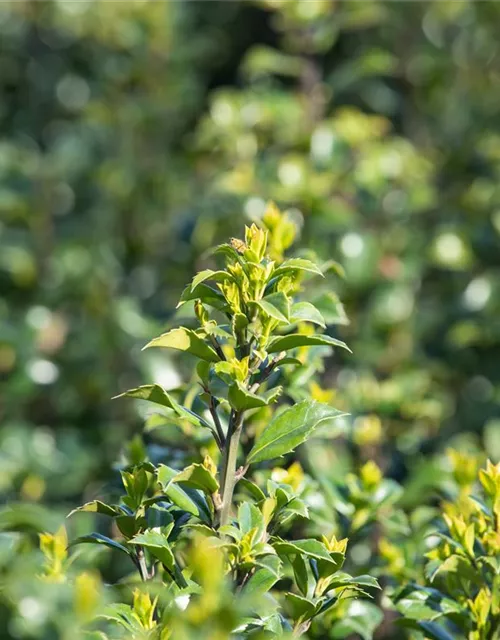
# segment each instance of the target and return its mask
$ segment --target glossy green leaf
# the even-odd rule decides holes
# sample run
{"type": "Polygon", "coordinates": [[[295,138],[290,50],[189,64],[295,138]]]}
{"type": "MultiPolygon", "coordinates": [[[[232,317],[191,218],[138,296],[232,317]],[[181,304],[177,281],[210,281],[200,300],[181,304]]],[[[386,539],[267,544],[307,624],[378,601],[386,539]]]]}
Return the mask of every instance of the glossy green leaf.
{"type": "Polygon", "coordinates": [[[307,566],[306,562],[302,554],[297,554],[292,560],[291,564],[293,569],[295,581],[299,590],[303,596],[307,596],[309,588],[309,578],[307,566]]]}
{"type": "Polygon", "coordinates": [[[232,408],[238,411],[247,410],[262,407],[267,405],[267,402],[265,398],[249,391],[239,382],[236,382],[229,387],[228,396],[228,400],[232,408]]]}
{"type": "Polygon", "coordinates": [[[275,353],[299,347],[316,346],[328,346],[339,347],[351,352],[349,348],[345,343],[330,336],[326,335],[289,334],[289,335],[277,337],[271,340],[265,350],[269,353],[275,353]]]}
{"type": "Polygon", "coordinates": [[[290,317],[293,322],[309,322],[325,328],[326,326],[325,320],[320,312],[313,304],[304,301],[296,303],[292,306],[290,317]]]}
{"type": "Polygon", "coordinates": [[[177,308],[181,307],[184,303],[194,300],[200,300],[205,304],[217,309],[223,309],[227,306],[227,302],[221,292],[203,283],[193,288],[190,284],[185,288],[181,295],[177,308]]]}
{"type": "Polygon", "coordinates": [[[241,531],[244,535],[253,529],[257,529],[258,532],[256,538],[260,539],[265,530],[265,525],[262,513],[256,506],[248,502],[243,502],[239,505],[238,512],[238,523],[241,531]]]}
{"type": "Polygon", "coordinates": [[[129,543],[135,545],[139,545],[148,549],[154,557],[158,559],[164,566],[171,570],[174,568],[175,562],[174,556],[168,541],[168,533],[173,526],[173,522],[167,530],[163,532],[150,529],[142,533],[135,536],[129,543]]]}
{"type": "Polygon", "coordinates": [[[303,271],[323,276],[323,273],[317,264],[309,260],[301,258],[293,258],[284,261],[273,273],[273,278],[277,276],[281,276],[291,271],[303,271]]]}
{"type": "Polygon", "coordinates": [[[112,517],[116,517],[124,514],[124,512],[118,507],[114,505],[109,505],[98,500],[94,500],[74,509],[69,513],[67,517],[69,517],[78,512],[93,512],[112,517]]]}
{"type": "Polygon", "coordinates": [[[291,593],[286,593],[285,597],[292,613],[292,618],[295,620],[299,620],[304,621],[313,618],[319,608],[313,601],[301,596],[291,593]]]}
{"type": "Polygon", "coordinates": [[[194,331],[183,327],[180,327],[165,333],[155,338],[142,348],[145,349],[153,347],[168,348],[187,352],[197,357],[210,362],[218,362],[220,358],[212,347],[206,344],[203,339],[198,336],[194,331]]]}
{"type": "Polygon", "coordinates": [[[283,509],[283,513],[285,516],[290,515],[295,515],[307,518],[309,515],[308,509],[304,501],[296,497],[287,502],[283,509]]]}
{"type": "Polygon", "coordinates": [[[199,285],[207,280],[212,280],[216,282],[227,280],[233,280],[233,276],[229,273],[225,271],[220,270],[218,271],[214,271],[210,269],[206,269],[198,273],[193,279],[191,285],[191,291],[195,290],[198,285],[199,285]]]}
{"type": "Polygon", "coordinates": [[[123,470],[120,472],[123,484],[127,494],[123,499],[124,504],[133,510],[139,508],[146,493],[150,481],[150,477],[144,468],[135,467],[131,472],[128,472],[123,470]]]}
{"type": "Polygon", "coordinates": [[[361,575],[353,578],[352,583],[365,587],[373,588],[377,589],[381,589],[377,579],[372,576],[366,575],[361,575]]]}
{"type": "Polygon", "coordinates": [[[143,385],[137,388],[129,390],[112,398],[116,399],[124,397],[128,397],[140,399],[155,403],[162,406],[172,409],[179,417],[198,427],[213,429],[213,427],[205,420],[194,412],[184,407],[175,401],[173,397],[158,384],[151,384],[147,385],[143,385]]]}
{"type": "Polygon", "coordinates": [[[437,623],[432,621],[400,620],[400,626],[417,630],[424,633],[426,639],[431,640],[456,640],[456,636],[448,632],[444,627],[437,623]]]}
{"type": "Polygon", "coordinates": [[[283,292],[278,292],[267,295],[256,303],[267,314],[274,319],[287,324],[289,323],[290,313],[290,300],[283,292]]]}
{"type": "Polygon", "coordinates": [[[259,596],[268,592],[279,579],[273,572],[266,568],[261,568],[254,572],[246,584],[243,590],[243,593],[249,596],[259,596]]]}
{"type": "Polygon", "coordinates": [[[102,545],[106,546],[110,548],[120,550],[130,556],[130,551],[123,545],[106,536],[99,533],[92,533],[87,535],[81,536],[72,541],[69,546],[71,547],[80,544],[86,544],[84,543],[102,545]]]}
{"type": "Polygon", "coordinates": [[[165,465],[160,464],[157,469],[157,479],[163,490],[170,500],[177,506],[188,513],[201,519],[207,523],[211,523],[211,515],[210,510],[203,497],[197,490],[182,486],[172,481],[178,475],[177,471],[165,465]]]}
{"type": "Polygon", "coordinates": [[[334,420],[344,414],[328,405],[308,400],[304,401],[289,408],[274,417],[256,441],[247,458],[247,463],[254,463],[273,459],[288,453],[307,440],[316,428],[328,421],[334,420]]]}
{"type": "Polygon", "coordinates": [[[115,518],[115,523],[119,530],[123,535],[127,539],[131,538],[139,532],[142,527],[147,525],[147,522],[145,518],[137,518],[133,515],[122,515],[115,518]]]}
{"type": "Polygon", "coordinates": [[[238,487],[242,487],[258,502],[265,500],[266,497],[264,493],[256,484],[245,478],[241,478],[238,482],[238,487]]]}
{"type": "Polygon", "coordinates": [[[435,569],[429,577],[432,582],[439,574],[456,574],[479,585],[483,583],[483,578],[480,572],[474,568],[469,559],[460,555],[454,554],[445,560],[436,564],[435,569]]]}
{"type": "Polygon", "coordinates": [[[206,467],[199,463],[195,463],[185,468],[170,481],[175,483],[182,482],[189,486],[201,490],[210,495],[214,494],[219,488],[219,484],[217,480],[206,467]]]}
{"type": "Polygon", "coordinates": [[[243,593],[253,596],[262,595],[271,589],[281,576],[282,564],[278,556],[274,555],[271,555],[259,558],[256,564],[256,571],[250,578],[243,589],[243,593]]]}
{"type": "Polygon", "coordinates": [[[277,552],[281,556],[285,556],[303,555],[317,560],[321,560],[334,565],[329,553],[324,544],[318,541],[313,539],[295,540],[291,541],[283,540],[278,538],[272,543],[277,552]]]}

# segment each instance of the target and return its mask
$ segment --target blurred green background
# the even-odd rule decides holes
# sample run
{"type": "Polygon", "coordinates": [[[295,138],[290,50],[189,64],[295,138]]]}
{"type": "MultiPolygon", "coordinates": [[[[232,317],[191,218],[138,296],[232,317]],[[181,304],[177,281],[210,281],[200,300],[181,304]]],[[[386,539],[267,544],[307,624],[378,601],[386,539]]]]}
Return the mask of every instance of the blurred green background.
{"type": "Polygon", "coordinates": [[[0,486],[3,501],[39,502],[58,514],[103,490],[126,442],[140,430],[141,418],[129,404],[109,401],[125,388],[154,380],[171,389],[189,374],[181,361],[139,351],[170,320],[183,285],[211,260],[203,255],[210,246],[242,232],[243,225],[260,216],[269,198],[290,211],[301,227],[301,245],[342,263],[347,274],[338,291],[351,323],[339,318],[338,334],[350,344],[355,355],[337,355],[324,373],[324,387],[335,389],[333,404],[351,413],[353,440],[364,458],[374,457],[389,477],[411,485],[419,500],[433,487],[440,470],[432,461],[450,445],[485,452],[496,462],[500,456],[500,81],[499,2],[353,2],[333,0],[142,2],[60,1],[4,1],[0,7],[0,486]]]}

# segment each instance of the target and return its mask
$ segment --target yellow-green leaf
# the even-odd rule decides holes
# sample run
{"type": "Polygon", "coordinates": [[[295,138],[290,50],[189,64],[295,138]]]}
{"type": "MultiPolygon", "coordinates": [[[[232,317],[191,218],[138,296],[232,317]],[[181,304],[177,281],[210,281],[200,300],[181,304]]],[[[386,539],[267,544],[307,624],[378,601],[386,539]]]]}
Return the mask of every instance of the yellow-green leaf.
{"type": "Polygon", "coordinates": [[[220,358],[212,347],[206,344],[203,339],[198,336],[194,331],[183,327],[180,327],[163,334],[149,342],[143,349],[154,347],[169,348],[188,352],[197,357],[210,362],[218,362],[220,358]]]}
{"type": "Polygon", "coordinates": [[[328,421],[334,420],[345,414],[328,405],[308,400],[304,400],[274,417],[255,443],[247,459],[247,463],[254,463],[276,458],[288,453],[305,441],[318,426],[328,421]]]}
{"type": "Polygon", "coordinates": [[[275,353],[288,350],[294,348],[308,346],[319,346],[324,345],[338,347],[351,351],[345,343],[330,336],[326,335],[289,334],[285,336],[280,336],[271,340],[266,349],[268,353],[275,353]]]}

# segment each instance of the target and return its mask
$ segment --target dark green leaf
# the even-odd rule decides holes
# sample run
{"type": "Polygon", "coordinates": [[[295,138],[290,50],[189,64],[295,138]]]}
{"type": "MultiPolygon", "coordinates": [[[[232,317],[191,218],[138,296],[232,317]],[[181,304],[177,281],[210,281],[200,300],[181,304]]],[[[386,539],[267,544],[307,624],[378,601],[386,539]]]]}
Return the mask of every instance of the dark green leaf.
{"type": "Polygon", "coordinates": [[[81,536],[72,541],[69,546],[71,547],[76,545],[85,543],[103,545],[115,549],[120,550],[130,556],[130,551],[123,545],[115,541],[108,537],[98,533],[93,533],[87,535],[81,536]]]}
{"type": "Polygon", "coordinates": [[[435,622],[427,621],[408,620],[402,619],[404,620],[398,620],[398,625],[407,628],[418,630],[424,633],[426,638],[430,640],[456,640],[456,636],[452,635],[444,628],[435,622]]]}
{"type": "Polygon", "coordinates": [[[178,474],[178,472],[165,465],[159,465],[157,471],[157,478],[165,493],[172,502],[181,509],[203,520],[207,523],[211,523],[211,515],[210,510],[203,496],[196,490],[185,487],[172,481],[178,474]]]}
{"type": "Polygon", "coordinates": [[[205,304],[217,309],[221,310],[227,307],[227,303],[221,292],[205,284],[199,284],[193,290],[189,284],[184,290],[177,305],[177,308],[181,306],[185,303],[194,300],[200,300],[205,304]]]}
{"type": "Polygon", "coordinates": [[[137,534],[141,527],[145,526],[146,522],[145,518],[137,518],[133,515],[123,515],[116,517],[115,522],[117,526],[120,531],[127,539],[132,537],[137,534]]]}
{"type": "Polygon", "coordinates": [[[173,553],[168,542],[168,533],[173,527],[173,523],[163,532],[152,530],[148,530],[134,537],[129,543],[142,546],[148,549],[152,555],[160,561],[167,568],[171,570],[174,568],[175,560],[173,553]]]}

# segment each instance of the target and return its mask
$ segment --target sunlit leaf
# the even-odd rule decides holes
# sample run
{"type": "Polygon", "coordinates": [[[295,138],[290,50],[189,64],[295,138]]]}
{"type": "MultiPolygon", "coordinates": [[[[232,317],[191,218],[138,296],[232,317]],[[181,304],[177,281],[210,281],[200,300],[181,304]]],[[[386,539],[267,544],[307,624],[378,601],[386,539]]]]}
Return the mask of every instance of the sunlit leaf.
{"type": "Polygon", "coordinates": [[[293,259],[285,260],[274,272],[272,277],[281,276],[291,271],[303,271],[311,273],[318,275],[323,276],[321,269],[312,261],[300,258],[291,258],[293,259]]]}
{"type": "Polygon", "coordinates": [[[283,323],[289,324],[290,314],[290,300],[283,292],[277,292],[266,296],[255,303],[271,317],[283,323]]]}
{"type": "Polygon", "coordinates": [[[139,545],[148,549],[154,557],[158,559],[166,567],[171,570],[174,569],[175,559],[168,540],[168,532],[173,526],[173,522],[166,531],[157,531],[151,529],[137,535],[129,541],[130,544],[139,545]]]}
{"type": "Polygon", "coordinates": [[[324,328],[327,326],[321,312],[312,304],[306,301],[295,303],[292,307],[290,316],[292,321],[309,322],[316,324],[324,328]]]}
{"type": "Polygon", "coordinates": [[[124,512],[120,508],[115,505],[109,505],[98,500],[94,500],[72,510],[68,515],[68,518],[75,513],[80,512],[93,512],[105,515],[112,517],[122,516],[124,512]]]}
{"type": "Polygon", "coordinates": [[[325,345],[343,348],[350,352],[352,352],[345,343],[328,335],[316,335],[294,334],[290,334],[285,336],[280,336],[272,339],[266,348],[268,353],[274,353],[284,351],[298,347],[317,346],[325,345]]]}
{"type": "Polygon", "coordinates": [[[289,408],[275,416],[257,439],[247,458],[247,463],[254,463],[279,457],[293,450],[300,444],[306,441],[316,428],[325,423],[336,419],[345,414],[328,405],[308,400],[304,401],[289,408]]]}
{"type": "Polygon", "coordinates": [[[147,343],[142,349],[154,347],[167,348],[184,351],[204,360],[211,362],[218,362],[220,358],[212,347],[208,345],[192,330],[180,327],[163,334],[147,343]]]}

